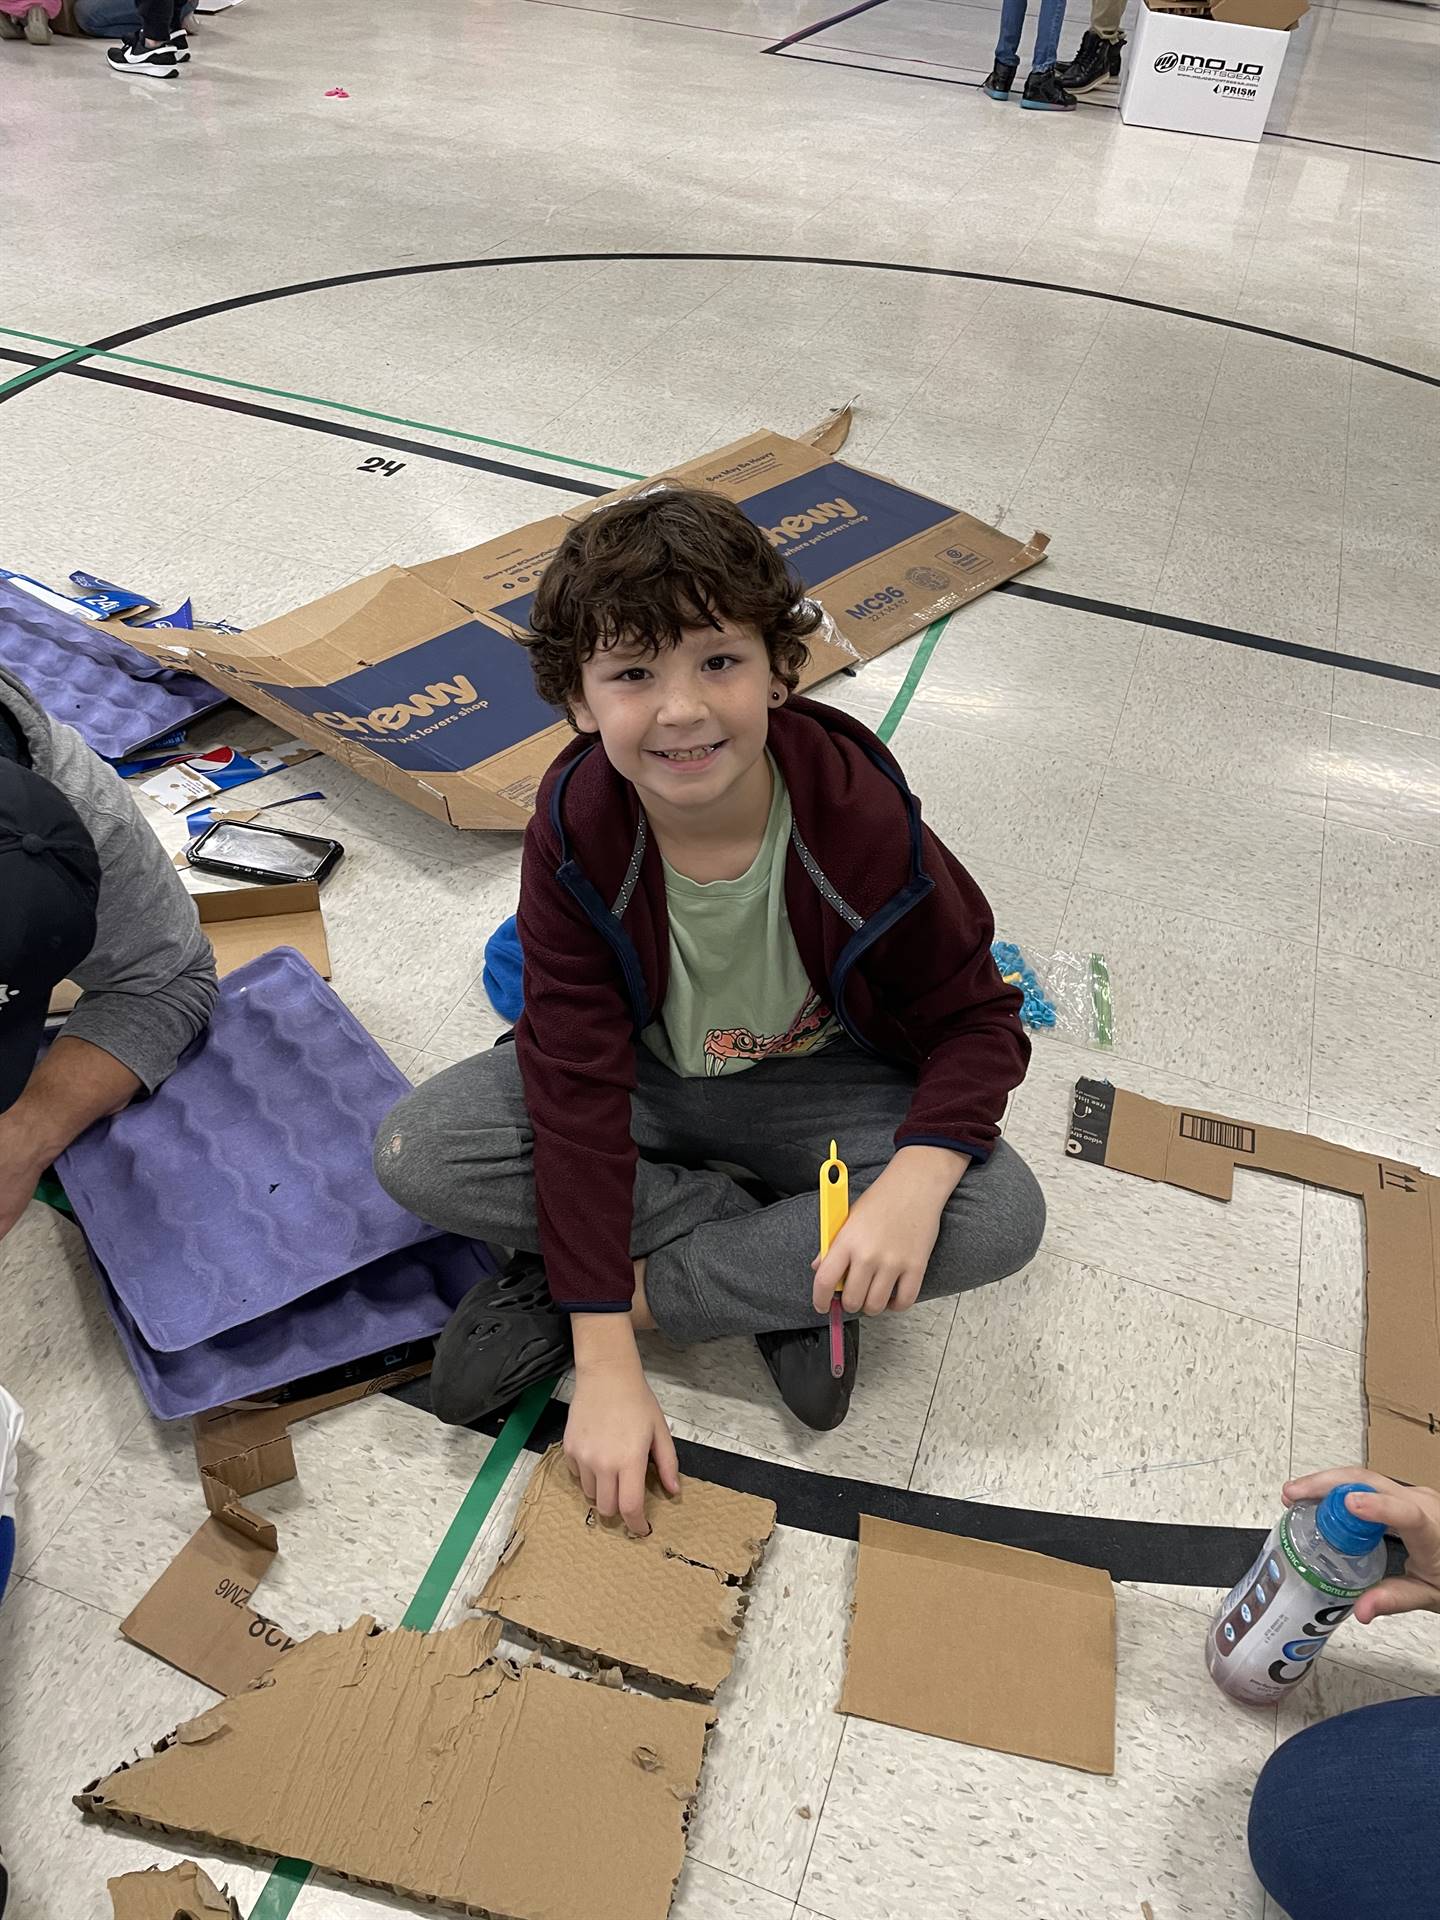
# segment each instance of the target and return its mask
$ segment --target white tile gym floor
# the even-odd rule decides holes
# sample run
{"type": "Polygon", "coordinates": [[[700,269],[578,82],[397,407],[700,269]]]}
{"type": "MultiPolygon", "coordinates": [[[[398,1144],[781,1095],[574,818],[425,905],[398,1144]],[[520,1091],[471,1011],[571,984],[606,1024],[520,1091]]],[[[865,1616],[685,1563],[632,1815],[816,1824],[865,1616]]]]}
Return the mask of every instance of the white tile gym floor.
{"type": "MultiPolygon", "coordinates": [[[[834,1475],[1061,1514],[1240,1525],[1268,1523],[1286,1474],[1361,1454],[1361,1222],[1352,1202],[1243,1173],[1229,1208],[1067,1160],[1068,1091],[1083,1072],[1440,1167],[1440,550],[1440,9],[1406,0],[1316,3],[1297,31],[1267,137],[1257,147],[1124,127],[1104,93],[1063,119],[998,108],[978,92],[997,24],[990,0],[888,0],[767,53],[836,9],[825,0],[250,1],[200,25],[191,70],[172,88],[116,85],[97,41],[0,46],[0,382],[112,334],[148,367],[96,356],[0,397],[1,563],[58,580],[81,566],[249,625],[385,563],[433,555],[558,509],[566,482],[649,470],[764,425],[795,431],[853,399],[851,457],[1021,533],[1047,528],[1053,557],[1027,579],[1060,601],[993,594],[952,621],[893,740],[933,822],[990,891],[1001,933],[1033,948],[1103,949],[1115,984],[1116,1044],[1108,1057],[1042,1037],[1006,1124],[1047,1188],[1051,1227],[1034,1266],[1001,1287],[869,1329],[855,1410],[838,1432],[812,1436],[778,1409],[748,1344],[655,1356],[655,1379],[682,1435],[834,1475]],[[377,449],[404,464],[389,478],[360,470],[377,449]]],[[[1249,1788],[1267,1753],[1304,1718],[1440,1685],[1440,1623],[1423,1616],[1348,1633],[1279,1717],[1228,1707],[1199,1660],[1207,1590],[1149,1583],[1119,1589],[1119,1766],[1104,1780],[836,1716],[853,1546],[786,1526],[764,1566],[708,1763],[677,1920],[1139,1920],[1263,1920],[1242,1839],[1249,1788]]],[[[0,1377],[27,1409],[19,1574],[0,1620],[0,1836],[14,1875],[13,1920],[101,1920],[107,1874],[166,1856],[165,1845],[83,1824],[69,1794],[213,1696],[121,1639],[116,1626],[201,1516],[188,1438],[145,1413],[69,1223],[37,1203],[0,1250],[0,1377]]],[[[326,761],[251,791],[325,791],[300,813],[348,848],[325,897],[338,991],[413,1078],[486,1045],[500,1027],[478,985],[482,941],[516,899],[515,838],[453,834],[326,761]]],[[[381,1396],[298,1429],[299,1483],[256,1498],[283,1538],[264,1604],[295,1631],[400,1614],[491,1442],[381,1396]]],[[[873,722],[905,678],[910,645],[824,691],[873,722]]],[[[299,1920],[410,1910],[324,1879],[298,1894],[299,1920]]],[[[501,1546],[525,1454],[449,1598],[452,1618],[501,1546]]],[[[208,1861],[250,1911],[269,1863],[208,1861]]],[[[245,716],[223,727],[238,744],[275,736],[245,716]]]]}

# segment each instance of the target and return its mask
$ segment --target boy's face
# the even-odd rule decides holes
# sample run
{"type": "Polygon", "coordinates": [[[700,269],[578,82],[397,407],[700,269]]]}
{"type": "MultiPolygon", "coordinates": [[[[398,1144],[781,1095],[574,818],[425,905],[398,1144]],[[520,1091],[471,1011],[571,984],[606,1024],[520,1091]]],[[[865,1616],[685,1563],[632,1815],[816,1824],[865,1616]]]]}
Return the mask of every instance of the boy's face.
{"type": "Polygon", "coordinates": [[[607,650],[599,650],[581,667],[581,691],[571,705],[580,730],[598,735],[611,764],[649,801],[674,810],[710,809],[725,800],[764,755],[769,716],[784,697],[784,684],[772,673],[766,643],[752,626],[727,623],[684,630],[680,642],[653,655],[622,641],[607,650]]]}

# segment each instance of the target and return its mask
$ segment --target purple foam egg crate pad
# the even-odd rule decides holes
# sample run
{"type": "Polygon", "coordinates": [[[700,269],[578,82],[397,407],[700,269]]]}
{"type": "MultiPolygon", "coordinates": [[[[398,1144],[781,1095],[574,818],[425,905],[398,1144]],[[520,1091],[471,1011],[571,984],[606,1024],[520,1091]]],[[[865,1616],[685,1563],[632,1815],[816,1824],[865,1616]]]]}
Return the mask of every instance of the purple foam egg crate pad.
{"type": "Polygon", "coordinates": [[[116,636],[95,629],[91,623],[46,606],[19,589],[0,580],[0,665],[24,683],[51,717],[74,728],[94,752],[115,760],[163,737],[224,703],[227,696],[192,673],[161,666],[116,636]]]}
{"type": "Polygon", "coordinates": [[[57,1172],[101,1268],[145,1341],[160,1352],[179,1352],[264,1316],[437,1232],[390,1200],[372,1173],[372,1144],[384,1116],[411,1086],[330,986],[296,951],[282,946],[227,975],[210,1025],[154,1094],[87,1130],[57,1161],[57,1172]]]}
{"type": "Polygon", "coordinates": [[[494,1271],[494,1261],[485,1245],[445,1234],[384,1257],[277,1310],[179,1352],[158,1352],[144,1340],[91,1252],[109,1310],[150,1409],[163,1420],[186,1417],[439,1332],[466,1293],[484,1275],[494,1271]]]}

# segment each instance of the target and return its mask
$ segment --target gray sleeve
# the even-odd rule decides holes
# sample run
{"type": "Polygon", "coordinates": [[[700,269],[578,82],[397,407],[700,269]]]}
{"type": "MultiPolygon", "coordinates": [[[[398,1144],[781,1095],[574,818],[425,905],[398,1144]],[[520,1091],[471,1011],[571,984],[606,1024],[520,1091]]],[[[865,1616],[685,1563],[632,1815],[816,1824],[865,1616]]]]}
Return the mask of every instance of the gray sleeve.
{"type": "Polygon", "coordinates": [[[62,1030],[113,1055],[151,1091],[170,1074],[181,1052],[205,1027],[218,994],[214,956],[182,880],[121,779],[68,728],[51,722],[51,765],[45,771],[76,808],[95,842],[102,870],[95,945],[73,977],[84,992],[62,1030]]]}

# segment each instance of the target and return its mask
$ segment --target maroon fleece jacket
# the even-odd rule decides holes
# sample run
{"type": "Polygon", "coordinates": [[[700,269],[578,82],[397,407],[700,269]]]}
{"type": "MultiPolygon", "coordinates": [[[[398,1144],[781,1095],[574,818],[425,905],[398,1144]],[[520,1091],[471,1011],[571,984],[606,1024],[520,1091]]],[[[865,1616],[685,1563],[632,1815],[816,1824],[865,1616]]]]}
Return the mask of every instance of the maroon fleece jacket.
{"type": "MultiPolygon", "coordinates": [[[[1008,1093],[1023,1079],[1030,1047],[1019,1021],[1021,995],[1003,983],[991,955],[994,917],[978,885],[921,820],[919,804],[887,749],[859,721],[826,706],[797,697],[770,718],[769,746],[788,789],[794,822],[784,886],[791,929],[810,983],[857,1045],[915,1072],[915,1091],[895,1144],[937,1144],[983,1161],[992,1150],[1008,1093]]],[[[566,1311],[624,1311],[634,1291],[630,1243],[636,1151],[629,1124],[638,1036],[662,1008],[668,984],[669,933],[662,861],[632,785],[617,774],[593,737],[570,742],[547,771],[524,843],[518,925],[524,961],[524,1012],[515,1037],[531,1122],[541,1250],[553,1298],[566,1311]]]]}

